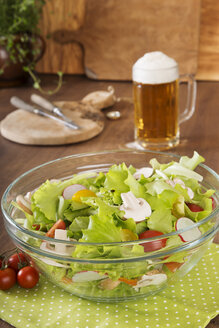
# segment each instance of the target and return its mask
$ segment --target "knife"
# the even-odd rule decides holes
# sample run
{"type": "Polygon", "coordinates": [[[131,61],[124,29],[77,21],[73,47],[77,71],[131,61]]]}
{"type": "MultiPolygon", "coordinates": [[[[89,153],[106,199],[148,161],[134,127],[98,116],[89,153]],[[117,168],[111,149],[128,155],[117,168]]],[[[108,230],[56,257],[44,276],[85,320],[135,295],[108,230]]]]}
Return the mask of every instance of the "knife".
{"type": "Polygon", "coordinates": [[[70,119],[64,115],[61,109],[57,106],[56,106],[52,103],[46,99],[36,94],[32,94],[31,97],[31,101],[43,108],[44,108],[49,111],[58,116],[70,124],[76,128],[74,129],[79,129],[81,128],[77,125],[70,119]]]}
{"type": "Polygon", "coordinates": [[[68,127],[75,130],[79,129],[80,128],[76,125],[66,121],[51,114],[47,113],[42,110],[35,107],[25,102],[21,99],[17,97],[12,97],[10,100],[11,104],[16,107],[28,111],[37,115],[38,115],[50,118],[58,122],[63,124],[68,127]]]}

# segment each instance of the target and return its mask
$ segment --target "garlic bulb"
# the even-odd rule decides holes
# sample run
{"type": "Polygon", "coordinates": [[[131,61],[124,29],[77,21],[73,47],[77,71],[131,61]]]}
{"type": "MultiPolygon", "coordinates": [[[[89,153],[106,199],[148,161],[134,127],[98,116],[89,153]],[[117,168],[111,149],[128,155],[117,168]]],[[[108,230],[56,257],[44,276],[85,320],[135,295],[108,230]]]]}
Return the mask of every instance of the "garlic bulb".
{"type": "Polygon", "coordinates": [[[81,101],[83,103],[88,104],[95,107],[97,109],[101,109],[109,107],[114,105],[116,101],[115,91],[113,87],[109,85],[108,90],[109,91],[97,91],[90,93],[84,97],[81,101]]]}

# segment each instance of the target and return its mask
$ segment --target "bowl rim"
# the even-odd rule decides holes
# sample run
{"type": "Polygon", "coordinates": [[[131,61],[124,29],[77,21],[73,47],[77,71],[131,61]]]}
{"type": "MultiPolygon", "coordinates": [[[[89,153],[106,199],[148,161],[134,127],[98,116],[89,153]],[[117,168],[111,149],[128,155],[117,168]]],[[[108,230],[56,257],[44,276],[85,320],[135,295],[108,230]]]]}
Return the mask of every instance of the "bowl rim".
{"type": "MultiPolygon", "coordinates": [[[[157,151],[133,149],[122,148],[120,149],[114,149],[92,152],[87,152],[65,156],[46,162],[34,167],[20,175],[10,184],[8,186],[4,192],[1,201],[1,208],[3,215],[7,220],[11,224],[23,233],[29,236],[46,241],[50,242],[55,239],[53,238],[48,237],[27,229],[22,226],[13,219],[7,211],[3,205],[8,202],[6,200],[8,194],[15,184],[23,178],[29,174],[41,168],[60,161],[75,158],[85,157],[99,155],[103,155],[117,153],[146,153],[162,155],[169,156],[179,159],[181,156],[173,153],[157,151]]],[[[206,223],[219,213],[219,204],[211,213],[210,215],[199,221],[195,223],[192,226],[165,234],[161,236],[152,237],[145,239],[131,241],[98,243],[71,241],[56,239],[56,243],[71,245],[96,246],[118,246],[133,245],[163,239],[171,236],[178,235],[182,233],[206,223]]],[[[197,165],[200,166],[210,173],[212,175],[219,181],[219,175],[211,168],[204,164],[197,165]]],[[[215,190],[215,194],[219,197],[217,189],[215,190]]],[[[216,231],[219,229],[219,222],[218,224],[218,229],[216,227],[216,231]]],[[[188,244],[192,242],[189,242],[183,243],[188,244]]]]}

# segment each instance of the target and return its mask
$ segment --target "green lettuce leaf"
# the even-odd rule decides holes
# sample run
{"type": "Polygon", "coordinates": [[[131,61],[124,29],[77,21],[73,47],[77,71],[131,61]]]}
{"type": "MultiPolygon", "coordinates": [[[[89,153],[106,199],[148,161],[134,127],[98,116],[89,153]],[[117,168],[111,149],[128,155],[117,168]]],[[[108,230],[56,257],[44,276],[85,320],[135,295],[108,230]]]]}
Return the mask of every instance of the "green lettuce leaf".
{"type": "Polygon", "coordinates": [[[106,175],[106,178],[104,183],[104,187],[107,189],[112,190],[116,190],[120,192],[121,193],[127,192],[129,191],[129,187],[126,185],[124,181],[127,179],[128,175],[128,170],[125,164],[124,163],[120,165],[114,165],[111,167],[106,175]]]}
{"type": "Polygon", "coordinates": [[[64,219],[64,212],[71,204],[71,200],[67,200],[63,198],[65,197],[61,196],[58,196],[58,208],[57,212],[59,220],[60,219],[64,219]]]}
{"type": "Polygon", "coordinates": [[[88,207],[87,207],[85,208],[84,208],[72,211],[72,210],[73,209],[69,208],[64,211],[64,218],[69,221],[72,222],[76,217],[83,216],[89,216],[95,214],[97,211],[92,208],[88,207]]]}
{"type": "Polygon", "coordinates": [[[147,221],[145,220],[136,224],[136,233],[139,235],[147,229],[147,221]]]}
{"type": "Polygon", "coordinates": [[[129,171],[128,172],[128,176],[126,180],[124,180],[124,183],[128,186],[130,191],[136,196],[134,197],[140,198],[144,198],[145,196],[145,190],[146,192],[145,186],[144,186],[137,181],[129,171]]]}
{"type": "Polygon", "coordinates": [[[203,180],[203,177],[199,174],[188,168],[183,166],[178,163],[175,163],[170,166],[169,166],[165,169],[163,171],[166,175],[173,176],[184,176],[187,178],[191,178],[196,180],[200,182],[203,180]]]}
{"type": "Polygon", "coordinates": [[[152,194],[150,195],[155,196],[161,194],[163,191],[168,190],[172,191],[175,189],[172,187],[163,180],[160,179],[146,184],[147,193],[152,194]]]}
{"type": "Polygon", "coordinates": [[[169,233],[172,232],[172,225],[174,220],[176,220],[176,218],[171,214],[171,210],[167,209],[162,210],[158,209],[159,210],[155,210],[147,221],[147,225],[150,230],[154,230],[159,231],[165,234],[165,233],[169,233]]]}
{"type": "Polygon", "coordinates": [[[137,226],[134,220],[131,218],[125,220],[121,219],[118,215],[115,215],[113,216],[115,225],[122,228],[122,229],[126,229],[130,230],[135,233],[136,233],[136,226],[137,226]]]}
{"type": "Polygon", "coordinates": [[[184,201],[184,197],[181,195],[180,195],[173,204],[171,213],[177,218],[183,217],[185,216],[184,201]]]}
{"type": "Polygon", "coordinates": [[[84,216],[82,217],[78,216],[78,218],[77,216],[71,224],[70,223],[69,230],[70,230],[74,232],[79,232],[83,230],[83,229],[87,229],[89,224],[89,218],[88,216],[84,216]]]}
{"type": "Polygon", "coordinates": [[[105,214],[105,219],[102,218],[104,217],[99,217],[99,215],[94,215],[90,216],[88,228],[84,230],[83,231],[83,236],[81,240],[80,241],[92,242],[97,243],[117,242],[121,242],[122,241],[121,236],[121,228],[116,226],[115,225],[113,220],[111,217],[107,217],[107,214],[105,214]]]}
{"type": "Polygon", "coordinates": [[[190,158],[186,156],[182,156],[180,159],[179,164],[180,164],[185,167],[191,170],[193,170],[201,163],[205,161],[205,159],[201,156],[200,156],[195,150],[192,158],[190,158]]]}
{"type": "Polygon", "coordinates": [[[94,173],[90,172],[73,176],[73,178],[62,181],[55,182],[51,182],[48,180],[39,187],[35,192],[32,197],[32,206],[38,207],[43,214],[44,214],[47,219],[55,222],[58,218],[58,207],[59,199],[58,197],[62,195],[63,190],[68,186],[78,183],[83,184],[86,186],[90,184],[89,179],[94,173]]]}

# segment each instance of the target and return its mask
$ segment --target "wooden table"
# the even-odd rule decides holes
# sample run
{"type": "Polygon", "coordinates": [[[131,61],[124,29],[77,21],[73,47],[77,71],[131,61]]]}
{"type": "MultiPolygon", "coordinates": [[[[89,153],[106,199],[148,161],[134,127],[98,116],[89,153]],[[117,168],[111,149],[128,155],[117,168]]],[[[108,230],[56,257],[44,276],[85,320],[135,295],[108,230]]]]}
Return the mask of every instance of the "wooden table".
{"type": "MultiPolygon", "coordinates": [[[[111,121],[106,119],[104,131],[98,136],[86,142],[64,146],[27,146],[14,143],[0,137],[0,176],[1,186],[0,197],[8,185],[18,176],[28,170],[42,163],[61,157],[84,152],[110,149],[123,148],[126,143],[133,141],[134,132],[133,125],[133,111],[123,109],[121,119],[117,121],[111,121]]],[[[198,82],[198,90],[196,112],[192,118],[181,126],[181,142],[179,146],[170,152],[192,156],[193,150],[197,151],[206,158],[206,164],[215,170],[219,172],[219,112],[218,108],[219,98],[219,82],[198,82]]],[[[106,90],[108,85],[112,85],[115,89],[117,97],[132,97],[132,85],[128,82],[113,82],[93,81],[89,80],[83,76],[66,76],[64,84],[60,92],[52,97],[52,100],[79,100],[90,92],[98,90],[106,90]]],[[[31,85],[18,88],[0,90],[0,120],[4,118],[8,113],[14,110],[9,101],[11,96],[15,95],[29,102],[29,97],[33,90],[31,85]]],[[[0,218],[0,248],[1,252],[12,247],[12,243],[4,229],[2,217],[0,218]]],[[[44,76],[42,79],[46,87],[53,88],[54,76],[44,76]]],[[[210,322],[207,328],[216,328],[219,324],[219,316],[210,322]]],[[[0,327],[5,328],[11,327],[10,325],[0,320],[0,327]]],[[[181,102],[183,103],[183,96],[181,96],[181,102]]]]}

